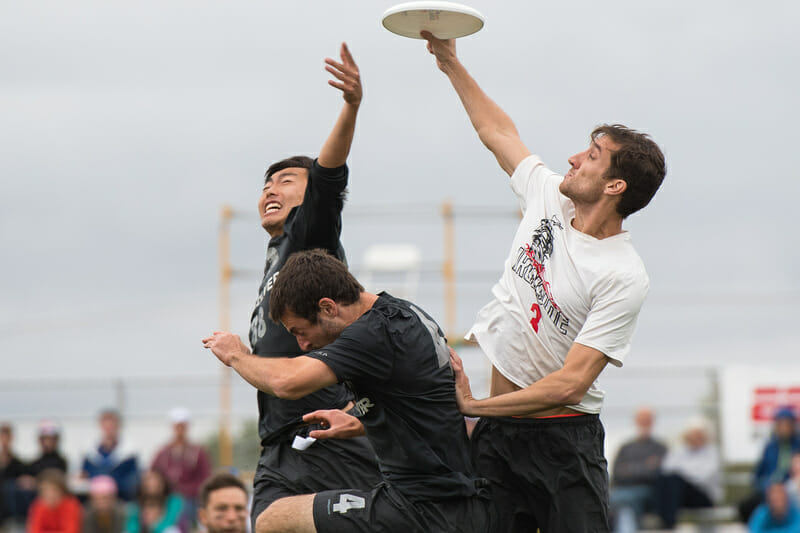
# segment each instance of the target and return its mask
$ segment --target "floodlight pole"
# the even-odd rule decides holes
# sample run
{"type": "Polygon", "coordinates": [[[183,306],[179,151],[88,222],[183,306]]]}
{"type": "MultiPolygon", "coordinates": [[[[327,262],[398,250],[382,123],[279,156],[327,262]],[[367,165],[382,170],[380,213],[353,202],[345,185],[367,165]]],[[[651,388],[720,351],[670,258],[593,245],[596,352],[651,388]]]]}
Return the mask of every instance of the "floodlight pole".
{"type": "MultiPolygon", "coordinates": [[[[221,211],[219,237],[220,298],[220,304],[219,326],[221,331],[230,331],[230,289],[232,274],[232,268],[230,260],[230,223],[234,213],[231,205],[223,205],[221,211]]],[[[231,369],[223,364],[220,375],[220,395],[219,399],[220,409],[219,432],[219,462],[221,466],[233,466],[233,457],[230,427],[231,409],[231,369]]]]}

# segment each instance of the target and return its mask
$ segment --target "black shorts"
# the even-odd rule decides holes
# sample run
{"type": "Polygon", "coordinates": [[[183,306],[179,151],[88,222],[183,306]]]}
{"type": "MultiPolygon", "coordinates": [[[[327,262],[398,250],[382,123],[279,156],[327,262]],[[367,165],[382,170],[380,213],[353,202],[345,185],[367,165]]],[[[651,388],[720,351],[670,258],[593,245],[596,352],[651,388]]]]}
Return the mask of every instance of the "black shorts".
{"type": "Polygon", "coordinates": [[[495,509],[494,532],[536,532],[538,527],[542,533],[579,532],[609,532],[608,515],[608,481],[607,464],[604,454],[604,430],[597,414],[579,416],[538,419],[501,417],[481,418],[472,435],[472,454],[479,474],[491,483],[495,509]]]}
{"type": "Polygon", "coordinates": [[[382,481],[376,458],[372,448],[365,437],[358,437],[350,439],[320,439],[304,451],[292,449],[289,436],[263,448],[255,474],[251,518],[254,532],[256,518],[274,501],[284,497],[321,492],[345,486],[368,490],[382,481]]]}
{"type": "Polygon", "coordinates": [[[333,490],[320,493],[314,498],[313,509],[314,523],[318,533],[384,532],[389,533],[485,533],[490,530],[490,501],[487,493],[469,497],[419,501],[413,502],[387,483],[381,483],[370,491],[348,490],[333,490]]]}

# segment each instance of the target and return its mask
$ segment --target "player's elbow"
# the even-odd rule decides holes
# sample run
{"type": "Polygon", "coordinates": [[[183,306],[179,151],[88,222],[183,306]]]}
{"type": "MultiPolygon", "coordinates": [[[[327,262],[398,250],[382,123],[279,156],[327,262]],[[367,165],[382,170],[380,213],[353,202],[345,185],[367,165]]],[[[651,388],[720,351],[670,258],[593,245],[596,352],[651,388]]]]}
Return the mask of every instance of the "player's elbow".
{"type": "Polygon", "coordinates": [[[581,383],[576,381],[567,382],[562,388],[557,396],[556,403],[562,406],[567,406],[579,404],[583,399],[588,389],[588,388],[581,383]]]}
{"type": "Polygon", "coordinates": [[[481,141],[489,150],[494,152],[497,147],[501,145],[504,137],[503,132],[495,125],[485,125],[476,130],[481,141]]]}

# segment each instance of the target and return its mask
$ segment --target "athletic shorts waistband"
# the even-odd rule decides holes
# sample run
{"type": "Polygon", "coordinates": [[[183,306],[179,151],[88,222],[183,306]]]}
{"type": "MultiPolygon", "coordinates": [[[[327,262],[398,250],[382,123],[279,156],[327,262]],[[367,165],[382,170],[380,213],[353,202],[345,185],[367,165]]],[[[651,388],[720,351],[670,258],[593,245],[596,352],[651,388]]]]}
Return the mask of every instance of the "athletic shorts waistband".
{"type": "Polygon", "coordinates": [[[482,417],[488,421],[494,421],[503,424],[522,426],[531,426],[566,425],[580,425],[589,424],[599,420],[599,414],[586,414],[552,417],[538,418],[499,417],[482,417]]]}

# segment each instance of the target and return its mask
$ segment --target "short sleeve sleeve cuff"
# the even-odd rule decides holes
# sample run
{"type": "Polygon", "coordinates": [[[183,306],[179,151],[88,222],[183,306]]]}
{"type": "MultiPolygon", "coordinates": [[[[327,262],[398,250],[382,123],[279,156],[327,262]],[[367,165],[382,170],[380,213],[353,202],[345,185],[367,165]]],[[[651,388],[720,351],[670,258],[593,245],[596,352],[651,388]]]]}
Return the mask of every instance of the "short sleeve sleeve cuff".
{"type": "Polygon", "coordinates": [[[530,200],[541,195],[548,183],[554,186],[561,180],[561,176],[548,169],[537,155],[530,155],[521,161],[510,178],[510,182],[512,190],[518,198],[520,204],[520,208],[525,211],[530,200]]]}

